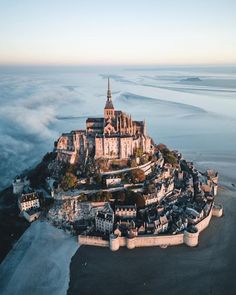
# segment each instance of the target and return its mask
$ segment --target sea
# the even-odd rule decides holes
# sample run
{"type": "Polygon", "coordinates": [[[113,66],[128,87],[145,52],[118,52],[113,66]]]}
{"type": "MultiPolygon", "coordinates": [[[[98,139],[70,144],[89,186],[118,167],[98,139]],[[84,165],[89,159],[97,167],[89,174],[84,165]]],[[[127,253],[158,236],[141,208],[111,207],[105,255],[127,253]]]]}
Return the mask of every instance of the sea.
{"type": "Polygon", "coordinates": [[[40,221],[29,228],[14,247],[1,266],[3,294],[22,294],[32,294],[31,289],[36,294],[65,294],[66,288],[68,295],[83,294],[125,294],[157,294],[168,295],[193,294],[236,295],[235,273],[236,269],[236,237],[235,233],[236,221],[235,215],[236,209],[236,66],[126,66],[105,67],[49,66],[17,66],[0,67],[0,189],[8,186],[16,175],[36,165],[47,151],[53,151],[54,141],[64,132],[85,128],[86,117],[102,116],[106,98],[107,78],[110,77],[114,106],[131,114],[133,119],[146,120],[148,132],[156,143],[165,143],[169,148],[181,151],[186,159],[193,161],[200,171],[209,168],[219,171],[219,187],[216,202],[223,205],[224,213],[223,218],[213,218],[208,228],[201,233],[198,247],[190,248],[184,245],[164,249],[157,247],[141,248],[130,251],[124,247],[115,253],[105,248],[80,246],[74,254],[76,246],[69,253],[65,245],[72,245],[75,238],[66,236],[61,248],[56,243],[59,232],[49,236],[40,221]],[[26,259],[22,259],[22,254],[37,257],[37,247],[29,247],[36,240],[48,255],[31,261],[28,268],[26,259]],[[43,269],[36,280],[32,279],[32,270],[43,269]],[[61,281],[59,287],[52,282],[61,281]],[[41,231],[35,231],[35,227],[41,228],[41,231]]]}
{"type": "Polygon", "coordinates": [[[122,66],[0,66],[0,190],[9,185],[15,176],[39,163],[45,153],[53,150],[55,140],[64,132],[79,129],[85,129],[86,118],[103,116],[103,110],[106,100],[107,78],[110,77],[114,105],[116,109],[120,109],[131,114],[133,119],[146,120],[148,133],[156,143],[163,143],[172,149],[178,149],[190,160],[204,168],[213,168],[223,172],[233,182],[235,178],[231,171],[236,171],[236,66],[135,66],[126,65],[122,66]]]}

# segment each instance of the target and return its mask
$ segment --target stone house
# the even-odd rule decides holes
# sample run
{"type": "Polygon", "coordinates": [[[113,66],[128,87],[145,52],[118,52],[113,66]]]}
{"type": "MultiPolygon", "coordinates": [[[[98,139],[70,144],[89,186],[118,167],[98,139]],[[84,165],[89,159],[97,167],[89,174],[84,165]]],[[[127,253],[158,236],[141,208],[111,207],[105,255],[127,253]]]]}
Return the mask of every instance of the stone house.
{"type": "Polygon", "coordinates": [[[118,217],[123,218],[127,218],[131,219],[136,217],[137,211],[136,205],[116,205],[115,208],[115,216],[118,217]]]}
{"type": "Polygon", "coordinates": [[[23,194],[19,197],[18,202],[19,208],[21,211],[25,211],[34,208],[40,208],[40,200],[39,196],[37,192],[30,192],[28,193],[21,193],[23,194]]]}

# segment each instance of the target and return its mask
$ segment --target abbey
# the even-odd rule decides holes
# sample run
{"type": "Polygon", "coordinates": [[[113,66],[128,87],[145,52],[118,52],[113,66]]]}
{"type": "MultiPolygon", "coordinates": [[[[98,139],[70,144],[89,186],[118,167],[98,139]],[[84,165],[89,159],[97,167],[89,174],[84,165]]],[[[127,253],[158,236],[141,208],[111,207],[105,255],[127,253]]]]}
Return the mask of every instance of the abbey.
{"type": "Polygon", "coordinates": [[[125,114],[127,113],[115,109],[113,105],[109,77],[108,79],[107,100],[104,109],[104,118],[88,118],[86,121],[86,130],[80,130],[72,131],[61,136],[56,143],[57,156],[58,160],[67,161],[73,164],[76,160],[85,159],[89,154],[93,154],[97,158],[106,158],[110,159],[114,158],[121,159],[126,159],[133,155],[139,148],[145,153],[152,153],[152,139],[147,134],[145,121],[136,121],[132,120],[131,115],[125,114]]]}

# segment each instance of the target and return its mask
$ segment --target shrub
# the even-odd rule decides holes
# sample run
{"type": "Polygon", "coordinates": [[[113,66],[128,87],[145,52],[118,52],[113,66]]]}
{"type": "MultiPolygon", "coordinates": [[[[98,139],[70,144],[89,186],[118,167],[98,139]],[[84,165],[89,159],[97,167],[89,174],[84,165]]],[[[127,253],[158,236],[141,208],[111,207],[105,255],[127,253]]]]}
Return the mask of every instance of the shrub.
{"type": "Polygon", "coordinates": [[[177,159],[173,153],[174,152],[172,152],[166,147],[167,146],[163,144],[159,144],[158,146],[157,144],[157,147],[161,152],[163,155],[165,162],[173,165],[177,164],[177,159]]]}
{"type": "Polygon", "coordinates": [[[136,167],[137,167],[137,164],[136,159],[132,158],[134,159],[131,159],[129,165],[131,168],[136,167]]]}
{"type": "Polygon", "coordinates": [[[144,198],[141,194],[137,194],[135,200],[136,198],[136,206],[139,208],[144,208],[145,206],[145,202],[144,198]]]}
{"type": "Polygon", "coordinates": [[[167,146],[164,144],[161,143],[157,145],[156,148],[160,151],[162,152],[164,149],[167,149],[167,146]]]}
{"type": "Polygon", "coordinates": [[[144,171],[140,169],[135,169],[131,171],[131,175],[133,183],[134,182],[143,182],[145,179],[146,178],[145,175],[144,171]]]}
{"type": "Polygon", "coordinates": [[[45,180],[49,175],[49,173],[48,168],[46,163],[42,161],[40,164],[39,164],[31,171],[30,172],[28,176],[32,187],[37,187],[43,184],[45,184],[45,180]]]}
{"type": "Polygon", "coordinates": [[[142,148],[137,148],[134,153],[135,155],[135,157],[142,157],[143,153],[143,152],[142,148]]]}
{"type": "Polygon", "coordinates": [[[66,190],[74,188],[77,184],[77,177],[73,174],[71,172],[67,172],[63,177],[60,184],[62,188],[62,189],[66,191],[66,190]]]}

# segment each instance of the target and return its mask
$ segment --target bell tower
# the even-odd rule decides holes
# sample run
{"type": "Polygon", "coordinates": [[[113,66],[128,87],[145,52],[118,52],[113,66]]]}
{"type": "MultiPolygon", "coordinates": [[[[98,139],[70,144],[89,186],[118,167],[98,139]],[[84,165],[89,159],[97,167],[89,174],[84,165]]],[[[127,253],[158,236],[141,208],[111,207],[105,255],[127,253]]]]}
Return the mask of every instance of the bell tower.
{"type": "Polygon", "coordinates": [[[104,110],[104,118],[107,119],[111,119],[115,117],[115,112],[114,107],[112,102],[112,98],[110,86],[110,81],[108,77],[108,84],[107,97],[106,104],[104,110]]]}

